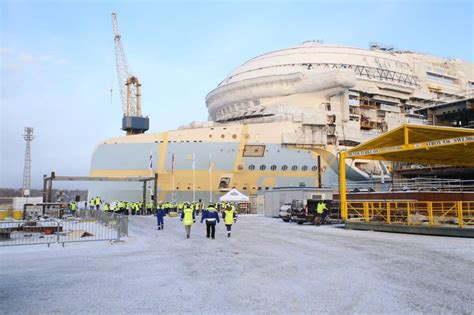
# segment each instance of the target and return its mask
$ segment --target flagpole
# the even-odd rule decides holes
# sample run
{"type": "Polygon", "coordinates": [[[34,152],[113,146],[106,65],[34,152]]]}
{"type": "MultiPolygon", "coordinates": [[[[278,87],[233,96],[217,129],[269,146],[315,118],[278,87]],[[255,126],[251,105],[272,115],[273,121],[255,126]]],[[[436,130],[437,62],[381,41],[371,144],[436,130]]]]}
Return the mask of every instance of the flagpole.
{"type": "Polygon", "coordinates": [[[193,153],[193,202],[195,202],[195,153],[193,153]]]}
{"type": "MultiPolygon", "coordinates": [[[[150,177],[154,176],[153,173],[153,150],[150,150],[150,161],[149,163],[150,177]]],[[[152,191],[151,183],[149,180],[148,183],[148,187],[150,199],[151,201],[152,191]]],[[[155,197],[156,199],[156,196],[155,197]]]]}
{"type": "Polygon", "coordinates": [[[174,153],[172,153],[172,202],[176,202],[176,197],[175,186],[175,182],[174,165],[175,161],[174,160],[174,153]]]}
{"type": "Polygon", "coordinates": [[[212,203],[212,156],[210,152],[209,157],[209,181],[210,185],[209,189],[210,199],[210,203],[212,203]]]}

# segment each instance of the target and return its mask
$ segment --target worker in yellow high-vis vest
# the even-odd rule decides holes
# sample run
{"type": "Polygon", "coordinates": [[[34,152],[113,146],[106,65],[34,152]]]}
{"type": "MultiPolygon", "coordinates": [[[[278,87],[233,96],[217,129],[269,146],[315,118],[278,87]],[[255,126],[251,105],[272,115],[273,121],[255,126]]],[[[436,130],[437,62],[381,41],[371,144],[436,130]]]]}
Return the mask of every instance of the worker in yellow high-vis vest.
{"type": "Polygon", "coordinates": [[[183,221],[186,233],[186,238],[190,238],[190,233],[192,224],[195,223],[195,213],[192,207],[187,203],[185,203],[184,208],[181,214],[181,221],[183,221]]]}
{"type": "Polygon", "coordinates": [[[236,222],[237,216],[236,212],[233,207],[229,204],[228,204],[226,208],[222,210],[222,217],[227,230],[227,236],[230,237],[231,235],[231,230],[232,224],[236,222]]]}

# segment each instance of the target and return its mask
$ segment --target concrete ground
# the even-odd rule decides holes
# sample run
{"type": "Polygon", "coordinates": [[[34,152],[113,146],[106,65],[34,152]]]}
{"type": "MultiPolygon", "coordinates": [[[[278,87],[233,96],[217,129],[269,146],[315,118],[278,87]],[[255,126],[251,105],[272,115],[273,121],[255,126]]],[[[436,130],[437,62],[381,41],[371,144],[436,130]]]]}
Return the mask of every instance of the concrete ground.
{"type": "Polygon", "coordinates": [[[85,313],[323,313],[387,313],[391,312],[472,314],[474,310],[474,240],[454,238],[381,233],[366,231],[350,231],[331,226],[318,227],[285,223],[280,220],[255,216],[242,216],[234,226],[232,238],[225,237],[223,223],[218,226],[216,240],[205,238],[205,226],[198,223],[193,225],[191,239],[185,239],[182,223],[176,218],[165,218],[165,231],[156,231],[154,217],[131,217],[130,222],[130,235],[124,243],[95,242],[48,247],[44,245],[0,248],[0,312],[4,314],[85,313]]]}

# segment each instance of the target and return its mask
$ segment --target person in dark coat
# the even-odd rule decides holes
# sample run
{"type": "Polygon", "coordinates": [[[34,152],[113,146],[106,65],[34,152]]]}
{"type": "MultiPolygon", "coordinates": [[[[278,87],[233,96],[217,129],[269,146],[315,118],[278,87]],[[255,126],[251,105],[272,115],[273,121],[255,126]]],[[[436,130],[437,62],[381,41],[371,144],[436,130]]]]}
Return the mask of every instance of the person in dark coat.
{"type": "Polygon", "coordinates": [[[217,210],[213,204],[210,204],[207,208],[203,213],[201,219],[201,224],[205,219],[206,223],[206,237],[208,238],[212,237],[212,239],[215,239],[215,230],[216,224],[220,222],[219,217],[217,210]]]}

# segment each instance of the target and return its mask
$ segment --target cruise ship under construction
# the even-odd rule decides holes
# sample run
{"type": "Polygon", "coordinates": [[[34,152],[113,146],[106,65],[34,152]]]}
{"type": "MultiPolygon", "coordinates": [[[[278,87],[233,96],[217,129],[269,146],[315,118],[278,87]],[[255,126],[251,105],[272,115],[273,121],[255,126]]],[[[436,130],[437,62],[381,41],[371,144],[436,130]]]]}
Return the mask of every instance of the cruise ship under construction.
{"type": "MultiPolygon", "coordinates": [[[[419,110],[431,106],[465,99],[474,90],[474,64],[462,60],[442,58],[409,51],[402,51],[374,44],[367,49],[325,44],[317,41],[309,41],[300,45],[264,54],[249,60],[234,70],[205,97],[209,117],[207,122],[192,122],[175,130],[121,136],[103,141],[96,148],[92,155],[90,176],[151,176],[155,171],[159,175],[158,186],[159,200],[214,200],[234,187],[246,195],[255,196],[275,187],[291,186],[310,187],[337,187],[338,171],[336,154],[405,123],[427,124],[430,117],[419,115],[419,110]]],[[[99,195],[105,200],[141,200],[142,184],[129,182],[91,182],[89,195],[99,195]]],[[[391,165],[385,162],[361,160],[354,160],[347,168],[347,181],[356,181],[390,177],[391,165]]]]}

